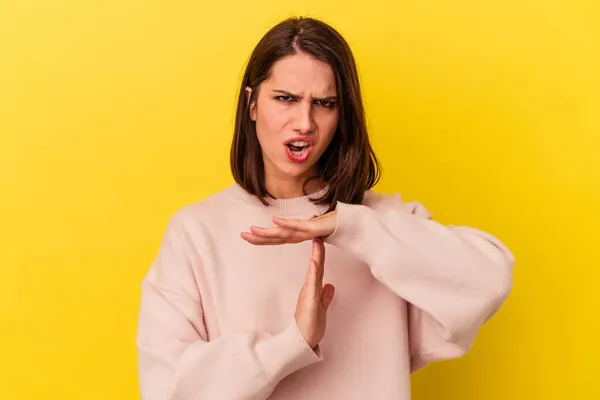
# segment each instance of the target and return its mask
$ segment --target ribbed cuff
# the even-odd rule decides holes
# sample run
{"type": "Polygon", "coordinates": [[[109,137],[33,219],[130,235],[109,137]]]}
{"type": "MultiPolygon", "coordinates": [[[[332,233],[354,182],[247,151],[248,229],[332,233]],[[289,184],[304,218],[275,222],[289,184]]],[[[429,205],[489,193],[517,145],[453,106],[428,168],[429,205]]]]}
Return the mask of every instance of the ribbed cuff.
{"type": "Polygon", "coordinates": [[[299,330],[294,318],[289,327],[281,333],[269,339],[257,344],[256,351],[262,367],[261,372],[268,385],[274,386],[285,377],[302,368],[322,360],[322,355],[318,346],[314,351],[308,344],[299,330]]]}

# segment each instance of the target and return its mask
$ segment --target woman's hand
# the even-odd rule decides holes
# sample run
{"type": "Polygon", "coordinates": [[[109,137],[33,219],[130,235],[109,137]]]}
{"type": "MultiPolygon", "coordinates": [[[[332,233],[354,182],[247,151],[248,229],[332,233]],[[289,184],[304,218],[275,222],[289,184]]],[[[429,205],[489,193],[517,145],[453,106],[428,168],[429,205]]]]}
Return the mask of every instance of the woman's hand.
{"type": "Polygon", "coordinates": [[[337,224],[337,211],[333,211],[308,220],[284,219],[273,216],[273,221],[276,226],[268,228],[250,226],[250,232],[242,232],[241,237],[250,243],[257,245],[274,245],[296,243],[317,238],[325,238],[333,233],[337,224]]]}
{"type": "Polygon", "coordinates": [[[304,338],[311,348],[315,349],[324,336],[326,328],[326,312],[334,297],[334,286],[330,284],[323,285],[325,249],[321,238],[313,240],[312,257],[310,261],[306,278],[299,295],[297,305],[295,312],[295,319],[298,327],[304,338]]]}

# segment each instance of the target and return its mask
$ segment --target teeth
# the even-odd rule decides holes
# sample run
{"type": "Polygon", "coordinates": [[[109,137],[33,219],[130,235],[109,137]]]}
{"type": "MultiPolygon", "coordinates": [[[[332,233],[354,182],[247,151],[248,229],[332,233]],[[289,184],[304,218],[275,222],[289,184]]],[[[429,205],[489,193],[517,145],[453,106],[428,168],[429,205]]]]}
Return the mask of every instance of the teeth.
{"type": "Polygon", "coordinates": [[[305,141],[294,141],[289,144],[299,147],[304,147],[309,145],[309,143],[305,141]]]}
{"type": "Polygon", "coordinates": [[[296,156],[301,156],[304,152],[305,154],[306,148],[301,149],[303,150],[297,151],[292,151],[290,150],[293,155],[296,156]]]}

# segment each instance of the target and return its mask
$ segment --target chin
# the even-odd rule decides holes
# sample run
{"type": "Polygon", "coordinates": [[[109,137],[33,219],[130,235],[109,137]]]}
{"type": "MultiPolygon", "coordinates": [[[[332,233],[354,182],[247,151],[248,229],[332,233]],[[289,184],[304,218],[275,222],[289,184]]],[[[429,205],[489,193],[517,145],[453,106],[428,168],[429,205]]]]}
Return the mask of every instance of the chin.
{"type": "Polygon", "coordinates": [[[298,164],[292,163],[288,161],[283,164],[285,165],[280,165],[279,169],[284,175],[296,178],[297,177],[301,177],[306,175],[308,171],[312,168],[313,164],[298,164]]]}

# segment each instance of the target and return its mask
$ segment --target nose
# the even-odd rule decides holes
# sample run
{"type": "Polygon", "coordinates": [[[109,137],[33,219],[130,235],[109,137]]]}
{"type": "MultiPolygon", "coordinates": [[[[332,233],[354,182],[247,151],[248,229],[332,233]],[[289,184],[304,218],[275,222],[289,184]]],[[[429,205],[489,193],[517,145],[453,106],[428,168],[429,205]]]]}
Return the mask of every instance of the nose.
{"type": "Polygon", "coordinates": [[[296,107],[297,113],[295,120],[295,124],[294,129],[300,133],[304,135],[308,134],[314,131],[315,127],[315,123],[313,113],[313,108],[311,102],[305,101],[307,102],[303,102],[296,107]]]}

